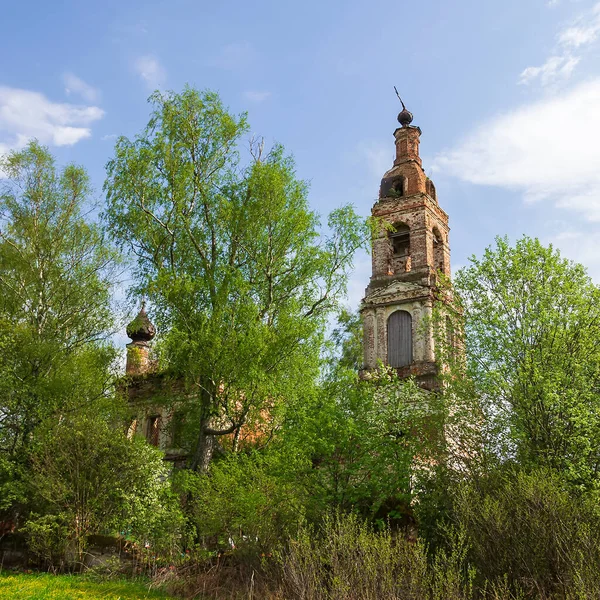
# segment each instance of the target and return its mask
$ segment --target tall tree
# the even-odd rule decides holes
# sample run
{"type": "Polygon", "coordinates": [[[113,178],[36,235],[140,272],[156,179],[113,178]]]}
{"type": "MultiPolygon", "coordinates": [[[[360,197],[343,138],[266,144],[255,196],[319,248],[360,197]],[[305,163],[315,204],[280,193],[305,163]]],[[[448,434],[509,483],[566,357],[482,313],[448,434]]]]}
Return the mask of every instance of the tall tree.
{"type": "Polygon", "coordinates": [[[0,188],[0,450],[5,461],[18,460],[29,447],[35,429],[43,420],[104,396],[109,382],[109,367],[114,353],[105,341],[112,325],[110,298],[112,280],[116,263],[116,254],[105,241],[99,227],[86,221],[84,211],[88,207],[90,188],[88,176],[81,167],[70,165],[58,172],[49,150],[33,141],[24,150],[10,153],[0,160],[0,169],[5,177],[0,188]]]}
{"type": "Polygon", "coordinates": [[[582,266],[563,259],[555,248],[542,246],[537,239],[522,237],[513,248],[505,238],[497,238],[495,247],[487,248],[481,260],[473,257],[470,266],[459,271],[455,281],[455,288],[462,300],[467,372],[448,380],[452,390],[474,395],[482,411],[481,429],[488,435],[491,452],[507,458],[515,458],[526,466],[540,465],[560,470],[574,483],[584,486],[597,485],[600,459],[600,290],[591,280],[582,266]]]}
{"type": "Polygon", "coordinates": [[[154,94],[151,98],[153,112],[147,128],[133,140],[120,138],[108,166],[106,218],[115,238],[136,256],[137,291],[150,299],[163,336],[163,356],[167,367],[188,382],[188,413],[197,423],[193,467],[206,470],[218,435],[237,434],[248,420],[261,418],[278,399],[300,392],[317,374],[321,338],[327,317],[344,291],[354,251],[368,240],[367,226],[348,206],[334,211],[329,218],[330,237],[320,235],[318,216],[308,209],[306,184],[295,177],[294,163],[278,145],[265,154],[262,144],[251,144],[248,164],[242,166],[238,148],[248,128],[245,115],[234,116],[227,112],[216,94],[186,88],[182,93],[154,94]]]}

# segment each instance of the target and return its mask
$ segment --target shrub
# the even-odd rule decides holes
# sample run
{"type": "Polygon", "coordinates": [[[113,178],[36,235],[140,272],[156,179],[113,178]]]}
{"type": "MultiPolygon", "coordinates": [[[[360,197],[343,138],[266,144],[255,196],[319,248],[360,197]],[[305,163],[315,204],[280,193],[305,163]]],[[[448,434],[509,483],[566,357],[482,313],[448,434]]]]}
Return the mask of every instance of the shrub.
{"type": "Polygon", "coordinates": [[[470,557],[479,575],[480,586],[494,581],[496,587],[502,583],[517,595],[521,589],[529,598],[596,598],[600,589],[600,519],[590,498],[574,497],[558,475],[546,470],[531,473],[511,472],[490,476],[478,482],[465,485],[459,490],[455,503],[456,518],[467,536],[471,547],[470,557]]]}
{"type": "Polygon", "coordinates": [[[408,540],[400,535],[393,535],[389,529],[375,531],[355,515],[338,514],[326,517],[319,531],[306,527],[301,528],[296,538],[290,541],[289,548],[282,558],[285,597],[307,600],[456,600],[471,598],[469,574],[466,570],[465,560],[466,550],[464,538],[459,536],[451,553],[438,555],[432,565],[428,566],[425,549],[421,542],[408,540]]]}
{"type": "Polygon", "coordinates": [[[32,504],[40,515],[31,513],[24,528],[28,535],[30,549],[42,560],[53,564],[78,562],[82,564],[88,536],[101,533],[125,532],[143,545],[151,545],[164,550],[178,535],[177,528],[182,522],[177,500],[171,492],[167,468],[160,452],[140,439],[128,440],[122,432],[113,428],[102,418],[89,415],[75,415],[40,433],[38,437],[38,444],[31,457],[31,480],[32,504]]]}
{"type": "Polygon", "coordinates": [[[188,472],[177,474],[191,497],[190,513],[198,534],[210,549],[252,549],[258,552],[268,553],[283,542],[298,526],[303,514],[302,492],[283,472],[280,457],[275,454],[253,452],[249,454],[232,454],[213,464],[209,475],[188,472]]]}

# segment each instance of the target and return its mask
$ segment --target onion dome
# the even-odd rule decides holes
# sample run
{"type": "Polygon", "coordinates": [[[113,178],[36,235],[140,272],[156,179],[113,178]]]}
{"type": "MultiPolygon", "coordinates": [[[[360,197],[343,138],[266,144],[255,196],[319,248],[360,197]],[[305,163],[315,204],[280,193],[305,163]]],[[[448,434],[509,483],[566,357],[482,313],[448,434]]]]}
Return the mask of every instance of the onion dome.
{"type": "Polygon", "coordinates": [[[403,110],[399,113],[397,118],[402,127],[408,127],[411,123],[413,119],[413,114],[409,111],[403,106],[403,110]]]}
{"type": "Polygon", "coordinates": [[[127,336],[133,340],[133,342],[148,342],[152,340],[156,333],[156,329],[150,320],[145,310],[145,305],[143,302],[142,305],[141,310],[132,322],[128,324],[126,330],[127,336]]]}

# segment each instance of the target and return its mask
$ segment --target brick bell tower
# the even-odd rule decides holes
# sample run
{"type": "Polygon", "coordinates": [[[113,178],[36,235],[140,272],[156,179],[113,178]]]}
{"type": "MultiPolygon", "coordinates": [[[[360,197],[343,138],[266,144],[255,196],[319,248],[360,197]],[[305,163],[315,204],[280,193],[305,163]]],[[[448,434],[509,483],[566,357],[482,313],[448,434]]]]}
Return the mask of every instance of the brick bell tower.
{"type": "Polygon", "coordinates": [[[397,117],[401,126],[394,131],[396,155],[392,168],[385,173],[381,182],[379,197],[372,209],[372,214],[380,223],[372,244],[372,275],[361,306],[364,334],[364,375],[381,363],[396,368],[401,377],[413,375],[423,387],[434,388],[437,370],[431,320],[435,288],[439,272],[450,277],[450,251],[448,241],[448,215],[439,207],[433,182],[425,175],[419,154],[420,128],[411,125],[413,116],[402,103],[403,109],[397,117]]]}

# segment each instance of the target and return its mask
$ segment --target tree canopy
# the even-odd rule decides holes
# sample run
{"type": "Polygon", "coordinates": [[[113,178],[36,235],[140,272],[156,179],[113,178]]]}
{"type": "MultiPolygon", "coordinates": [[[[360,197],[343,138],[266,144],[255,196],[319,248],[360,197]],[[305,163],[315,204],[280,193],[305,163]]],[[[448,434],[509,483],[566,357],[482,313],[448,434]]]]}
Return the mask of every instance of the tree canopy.
{"type": "Polygon", "coordinates": [[[482,411],[481,426],[487,434],[488,450],[504,459],[513,458],[523,464],[550,467],[566,474],[573,484],[597,485],[600,465],[600,407],[598,400],[600,376],[600,289],[592,281],[582,265],[565,260],[553,246],[544,247],[537,239],[523,237],[512,247],[505,238],[497,238],[495,247],[487,248],[482,258],[471,258],[471,265],[459,271],[455,281],[455,289],[462,300],[467,371],[456,382],[461,385],[468,381],[482,411]]]}
{"type": "Polygon", "coordinates": [[[0,184],[0,385],[2,402],[0,409],[0,449],[5,457],[13,458],[30,443],[33,430],[46,418],[58,419],[61,413],[103,397],[111,385],[109,366],[114,356],[106,341],[112,329],[111,293],[117,261],[115,250],[105,241],[102,229],[85,218],[85,212],[90,210],[90,183],[85,169],[71,164],[58,171],[48,150],[33,141],[23,150],[10,153],[1,159],[0,169],[7,176],[0,184]]]}
{"type": "Polygon", "coordinates": [[[194,466],[206,469],[213,450],[215,434],[237,433],[246,421],[258,418],[283,395],[289,397],[299,393],[317,375],[322,337],[327,318],[343,294],[354,251],[369,240],[367,224],[348,206],[335,210],[328,218],[329,234],[322,233],[318,216],[308,208],[306,184],[296,178],[294,162],[279,145],[266,152],[262,143],[251,143],[245,164],[241,159],[240,145],[248,129],[245,115],[234,116],[227,111],[216,94],[187,88],[184,92],[152,95],[153,112],[147,128],[134,139],[120,138],[108,167],[106,220],[115,239],[135,256],[136,291],[150,300],[159,328],[163,333],[161,352],[164,366],[185,379],[189,387],[187,412],[197,423],[194,466]]]}

